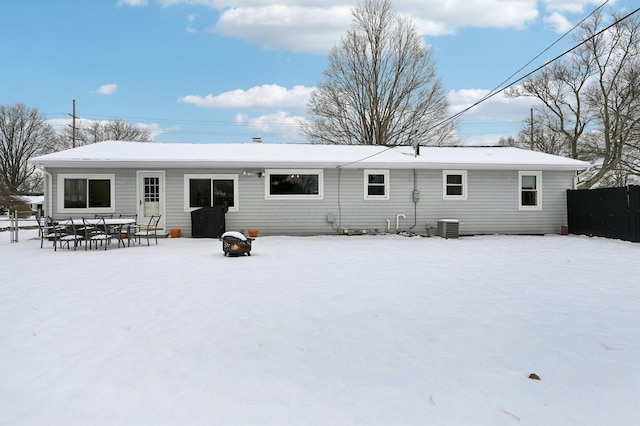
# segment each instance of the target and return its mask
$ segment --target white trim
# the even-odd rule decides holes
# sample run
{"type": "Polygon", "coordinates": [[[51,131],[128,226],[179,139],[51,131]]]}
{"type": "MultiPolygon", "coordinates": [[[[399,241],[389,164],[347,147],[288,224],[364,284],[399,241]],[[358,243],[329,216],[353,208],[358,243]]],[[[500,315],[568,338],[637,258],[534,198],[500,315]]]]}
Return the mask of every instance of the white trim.
{"type": "Polygon", "coordinates": [[[265,200],[294,200],[323,199],[323,169],[265,169],[265,200]],[[270,178],[272,174],[275,175],[285,175],[289,174],[294,175],[318,175],[318,194],[298,194],[276,195],[270,194],[270,178]]]}
{"type": "Polygon", "coordinates": [[[58,189],[57,196],[57,214],[85,214],[108,213],[115,213],[115,194],[116,190],[115,179],[115,174],[92,174],[81,173],[77,174],[57,174],[57,185],[58,189]],[[64,208],[64,183],[65,179],[105,180],[109,180],[110,184],[110,206],[98,208],[94,207],[80,208],[64,208]]]}
{"type": "Polygon", "coordinates": [[[535,211],[542,210],[542,171],[518,171],[518,206],[519,210],[526,211],[535,211]],[[534,176],[536,179],[536,206],[528,206],[522,205],[522,178],[525,176],[534,176]]]}
{"type": "Polygon", "coordinates": [[[468,191],[467,178],[467,170],[443,170],[442,174],[443,192],[443,200],[466,200],[468,191]],[[462,195],[447,195],[447,188],[448,186],[446,177],[450,175],[459,175],[462,177],[462,181],[461,185],[462,189],[462,195]]]}
{"type": "Polygon", "coordinates": [[[233,188],[234,206],[229,206],[228,212],[239,212],[239,174],[185,174],[183,180],[184,187],[183,188],[183,207],[185,212],[190,212],[198,209],[201,207],[190,207],[190,190],[189,183],[190,179],[208,179],[212,181],[215,180],[233,180],[233,188]]]}
{"type": "Polygon", "coordinates": [[[389,170],[371,169],[364,169],[364,200],[389,200],[390,196],[389,190],[390,186],[389,181],[389,170]],[[368,181],[368,177],[371,175],[384,175],[384,181],[383,185],[374,185],[377,186],[384,186],[384,195],[369,195],[368,191],[370,183],[368,181]]]}

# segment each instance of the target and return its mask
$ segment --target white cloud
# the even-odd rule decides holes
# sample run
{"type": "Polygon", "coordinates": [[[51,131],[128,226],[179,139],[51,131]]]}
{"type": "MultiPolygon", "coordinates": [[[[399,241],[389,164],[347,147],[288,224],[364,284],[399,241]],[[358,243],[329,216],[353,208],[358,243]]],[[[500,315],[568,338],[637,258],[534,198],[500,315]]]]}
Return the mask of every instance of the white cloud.
{"type": "MultiPolygon", "coordinates": [[[[183,4],[210,8],[219,12],[218,19],[211,31],[231,37],[239,38],[272,49],[284,49],[294,51],[305,51],[324,54],[333,46],[337,44],[351,24],[351,11],[358,2],[354,0],[282,0],[275,3],[270,0],[161,0],[162,6],[166,7],[183,4]]],[[[392,4],[400,14],[410,16],[421,34],[428,36],[434,36],[453,33],[459,28],[469,26],[473,27],[522,28],[539,16],[536,0],[450,0],[446,2],[439,0],[397,0],[392,4]]]]}
{"type": "Polygon", "coordinates": [[[110,95],[116,92],[118,88],[118,85],[114,83],[110,84],[107,84],[100,86],[96,93],[104,95],[110,95]]]}
{"type": "Polygon", "coordinates": [[[574,26],[566,17],[561,14],[557,12],[553,12],[551,15],[547,16],[543,19],[545,23],[551,27],[557,33],[564,34],[574,26]]]}
{"type": "Polygon", "coordinates": [[[212,30],[217,33],[246,40],[271,49],[285,49],[293,51],[307,51],[317,53],[325,53],[338,42],[347,29],[350,23],[350,10],[347,6],[318,8],[308,7],[293,7],[278,5],[272,5],[261,7],[230,8],[222,12],[218,21],[212,30]]]}
{"type": "Polygon", "coordinates": [[[117,2],[117,6],[130,6],[134,7],[139,6],[145,6],[148,4],[148,0],[118,0],[117,2]]]}
{"type": "MultiPolygon", "coordinates": [[[[337,44],[351,24],[351,9],[358,4],[358,0],[281,0],[277,2],[270,0],[159,0],[163,7],[182,5],[207,8],[218,12],[217,20],[211,27],[213,31],[226,36],[238,38],[271,49],[283,49],[299,52],[306,51],[325,55],[329,48],[337,44]]],[[[409,16],[414,22],[419,32],[425,36],[437,36],[454,33],[464,27],[485,28],[503,28],[522,29],[539,19],[540,15],[549,15],[550,22],[558,30],[568,23],[567,14],[580,14],[600,4],[601,0],[394,0],[393,5],[399,14],[409,16]]],[[[127,0],[134,3],[144,0],[127,0]]]]}
{"type": "Polygon", "coordinates": [[[195,105],[199,107],[208,108],[237,109],[264,110],[286,108],[297,110],[305,108],[310,95],[314,88],[310,88],[299,85],[294,86],[291,90],[278,85],[267,85],[257,86],[246,90],[238,89],[216,95],[210,94],[205,96],[195,95],[189,95],[179,98],[178,101],[195,105]]]}
{"type": "Polygon", "coordinates": [[[281,111],[275,113],[262,115],[253,117],[246,114],[238,113],[235,118],[235,122],[239,124],[246,124],[249,128],[253,130],[255,134],[261,137],[267,136],[271,136],[279,142],[286,140],[301,140],[301,136],[299,130],[299,124],[305,117],[292,115],[287,112],[281,111]]]}
{"type": "Polygon", "coordinates": [[[178,128],[174,126],[167,128],[161,128],[160,124],[154,123],[146,123],[138,122],[132,125],[135,127],[142,129],[147,129],[150,133],[152,141],[154,140],[159,136],[165,133],[170,132],[178,128]]]}
{"type": "Polygon", "coordinates": [[[588,8],[594,8],[602,4],[602,0],[543,0],[545,7],[548,11],[555,11],[565,13],[575,13],[579,14],[583,13],[588,8]]]}
{"type": "Polygon", "coordinates": [[[195,34],[199,32],[192,24],[198,19],[198,15],[196,14],[190,14],[186,16],[186,18],[189,23],[189,24],[186,28],[186,32],[189,33],[195,34]]]}

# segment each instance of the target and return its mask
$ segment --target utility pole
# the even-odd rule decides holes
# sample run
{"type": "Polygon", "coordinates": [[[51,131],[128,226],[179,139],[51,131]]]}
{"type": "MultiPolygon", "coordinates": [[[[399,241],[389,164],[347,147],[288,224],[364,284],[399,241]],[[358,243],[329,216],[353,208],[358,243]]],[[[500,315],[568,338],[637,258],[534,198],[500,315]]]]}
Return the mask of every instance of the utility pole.
{"type": "Polygon", "coordinates": [[[533,152],[534,148],[534,121],[533,108],[531,108],[530,111],[530,118],[531,122],[530,131],[530,148],[533,152]]]}
{"type": "Polygon", "coordinates": [[[73,99],[72,114],[71,113],[72,121],[72,148],[76,148],[76,110],[75,105],[76,107],[75,99],[73,99]]]}

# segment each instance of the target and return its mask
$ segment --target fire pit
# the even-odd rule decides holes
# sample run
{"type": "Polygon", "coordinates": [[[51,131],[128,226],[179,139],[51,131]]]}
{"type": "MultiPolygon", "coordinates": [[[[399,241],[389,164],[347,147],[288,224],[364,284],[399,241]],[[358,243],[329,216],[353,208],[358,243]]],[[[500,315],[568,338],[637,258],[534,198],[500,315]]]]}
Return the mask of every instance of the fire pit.
{"type": "Polygon", "coordinates": [[[223,251],[225,256],[239,256],[245,254],[249,256],[252,254],[250,252],[252,247],[251,242],[255,239],[251,238],[248,238],[239,232],[233,231],[228,231],[223,234],[220,239],[223,243],[223,251]]]}

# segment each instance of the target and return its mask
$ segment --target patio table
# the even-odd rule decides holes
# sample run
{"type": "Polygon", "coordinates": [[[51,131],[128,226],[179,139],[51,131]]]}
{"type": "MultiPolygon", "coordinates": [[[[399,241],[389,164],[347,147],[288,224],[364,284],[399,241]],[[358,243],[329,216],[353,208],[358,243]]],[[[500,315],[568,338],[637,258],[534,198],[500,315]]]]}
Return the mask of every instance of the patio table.
{"type": "Polygon", "coordinates": [[[112,234],[118,241],[118,246],[122,243],[123,247],[126,246],[122,236],[124,228],[127,228],[127,245],[130,246],[131,240],[130,236],[131,234],[130,229],[132,225],[136,224],[136,219],[130,218],[91,218],[93,219],[85,218],[84,220],[81,218],[70,218],[72,219],[62,220],[57,223],[61,226],[68,226],[72,225],[79,226],[86,224],[96,225],[104,220],[106,226],[113,230],[112,234]]]}

